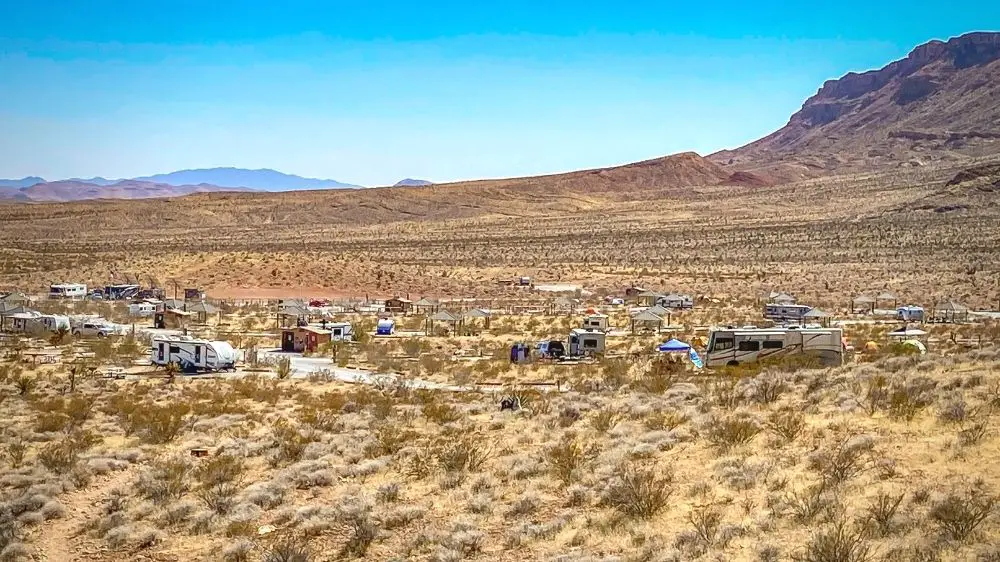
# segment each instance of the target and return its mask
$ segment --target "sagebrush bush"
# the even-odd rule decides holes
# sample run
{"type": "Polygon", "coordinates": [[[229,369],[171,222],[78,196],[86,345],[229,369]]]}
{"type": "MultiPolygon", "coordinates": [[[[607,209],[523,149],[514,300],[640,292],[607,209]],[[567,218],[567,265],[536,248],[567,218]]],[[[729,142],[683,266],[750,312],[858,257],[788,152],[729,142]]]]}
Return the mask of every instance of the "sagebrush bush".
{"type": "Polygon", "coordinates": [[[579,471],[595,458],[597,454],[596,448],[592,446],[586,446],[573,437],[567,436],[557,444],[550,447],[545,451],[545,458],[554,476],[565,486],[572,484],[577,479],[579,471]]]}
{"type": "Polygon", "coordinates": [[[813,534],[800,553],[794,555],[794,559],[801,562],[866,562],[873,559],[873,548],[866,536],[863,529],[856,528],[842,520],[833,523],[813,534]]]}
{"type": "Polygon", "coordinates": [[[720,449],[727,450],[733,447],[749,443],[761,430],[759,423],[751,417],[743,415],[731,415],[712,419],[707,426],[707,438],[714,445],[720,449]]]}

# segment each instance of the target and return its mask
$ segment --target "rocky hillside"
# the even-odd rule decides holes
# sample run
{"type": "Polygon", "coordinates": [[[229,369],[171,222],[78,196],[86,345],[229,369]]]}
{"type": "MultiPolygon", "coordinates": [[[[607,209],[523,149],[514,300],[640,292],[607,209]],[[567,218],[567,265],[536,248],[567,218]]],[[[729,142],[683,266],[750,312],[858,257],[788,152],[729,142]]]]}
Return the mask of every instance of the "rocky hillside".
{"type": "Polygon", "coordinates": [[[916,48],[905,58],[873,71],[848,74],[839,79],[826,82],[790,119],[785,127],[766,137],[738,149],[716,153],[710,157],[726,167],[764,172],[787,179],[817,176],[832,172],[858,171],[889,166],[921,166],[936,162],[958,161],[969,156],[981,156],[1000,151],[1000,33],[968,33],[948,41],[932,41],[916,48]]]}

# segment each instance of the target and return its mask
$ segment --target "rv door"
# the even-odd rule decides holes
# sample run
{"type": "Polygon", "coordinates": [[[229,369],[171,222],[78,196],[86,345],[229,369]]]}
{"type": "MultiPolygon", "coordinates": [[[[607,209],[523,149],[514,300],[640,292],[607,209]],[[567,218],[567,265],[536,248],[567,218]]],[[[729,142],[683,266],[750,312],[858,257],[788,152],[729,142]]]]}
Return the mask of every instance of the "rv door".
{"type": "Polygon", "coordinates": [[[194,345],[194,362],[196,366],[201,366],[202,346],[200,345],[194,345]]]}
{"type": "Polygon", "coordinates": [[[158,362],[163,362],[164,358],[165,344],[161,342],[158,345],[158,349],[157,358],[158,362]]]}

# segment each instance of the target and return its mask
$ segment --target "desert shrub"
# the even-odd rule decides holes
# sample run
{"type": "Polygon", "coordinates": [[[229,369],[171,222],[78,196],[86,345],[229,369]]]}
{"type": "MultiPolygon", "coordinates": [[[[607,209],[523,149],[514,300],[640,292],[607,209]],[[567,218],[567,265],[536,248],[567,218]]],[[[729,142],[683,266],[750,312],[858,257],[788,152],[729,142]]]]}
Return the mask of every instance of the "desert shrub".
{"type": "Polygon", "coordinates": [[[383,528],[387,530],[391,530],[403,527],[423,517],[426,512],[425,508],[417,506],[400,506],[384,514],[380,518],[383,528]]]}
{"type": "Polygon", "coordinates": [[[707,439],[715,446],[723,450],[727,450],[733,447],[749,443],[762,430],[756,419],[743,415],[731,415],[711,420],[707,427],[707,439]]]}
{"type": "Polygon", "coordinates": [[[794,441],[802,432],[805,427],[805,416],[800,412],[792,410],[780,410],[772,413],[767,417],[766,424],[768,429],[780,437],[787,443],[794,441]]]}
{"type": "Polygon", "coordinates": [[[785,513],[801,524],[810,523],[821,515],[830,513],[836,505],[835,500],[828,494],[829,488],[825,480],[808,486],[801,490],[786,493],[783,499],[785,513]]]}
{"type": "Polygon", "coordinates": [[[184,457],[171,457],[154,463],[150,469],[142,473],[138,479],[137,488],[142,496],[156,503],[161,503],[170,499],[176,499],[182,497],[189,487],[190,465],[184,457]]]}
{"type": "Polygon", "coordinates": [[[193,472],[195,479],[204,487],[210,487],[222,484],[241,483],[245,468],[242,460],[236,456],[225,454],[220,454],[208,458],[196,467],[193,472]]]}
{"type": "Polygon", "coordinates": [[[689,418],[686,414],[675,410],[669,410],[667,411],[657,411],[650,414],[643,419],[643,423],[646,428],[652,431],[667,431],[672,430],[687,422],[689,418]]]}
{"type": "Polygon", "coordinates": [[[788,385],[783,375],[775,373],[763,373],[753,379],[750,385],[750,390],[752,399],[757,402],[763,404],[770,404],[777,401],[783,393],[787,391],[788,385]]]}
{"type": "Polygon", "coordinates": [[[225,547],[222,552],[222,560],[225,562],[250,562],[252,553],[255,547],[253,542],[248,539],[243,538],[225,547]]]}
{"type": "Polygon", "coordinates": [[[31,393],[37,387],[37,380],[35,377],[22,373],[17,375],[12,379],[19,396],[25,396],[31,393]]]}
{"type": "Polygon", "coordinates": [[[183,403],[169,403],[164,405],[152,404],[145,404],[135,410],[133,414],[132,423],[135,431],[143,441],[152,444],[163,444],[172,441],[180,434],[186,423],[186,417],[190,410],[190,405],[183,403]]]}
{"type": "Polygon", "coordinates": [[[716,547],[725,548],[726,543],[734,537],[731,533],[723,533],[721,527],[723,516],[722,508],[715,505],[702,505],[694,507],[688,516],[688,521],[691,525],[693,531],[692,536],[698,550],[716,547]]]}
{"type": "Polygon", "coordinates": [[[271,465],[276,466],[285,463],[294,463],[301,459],[308,445],[316,440],[316,435],[311,431],[304,431],[298,427],[282,420],[273,426],[272,431],[275,445],[273,454],[270,459],[271,465]]]}
{"type": "Polygon", "coordinates": [[[884,375],[878,374],[860,383],[856,384],[854,388],[855,398],[861,406],[869,415],[873,415],[887,407],[889,402],[889,385],[888,380],[884,375]]]}
{"type": "Polygon", "coordinates": [[[347,498],[337,508],[337,520],[345,530],[347,536],[346,541],[341,549],[341,555],[360,557],[364,557],[371,545],[378,536],[379,528],[377,523],[372,517],[368,506],[353,498],[347,498]]]}
{"type": "Polygon", "coordinates": [[[904,499],[904,494],[892,495],[882,492],[880,492],[866,509],[866,518],[878,535],[883,537],[888,536],[894,532],[895,528],[895,517],[899,507],[904,499]]]}
{"type": "Polygon", "coordinates": [[[970,446],[975,445],[982,441],[986,434],[988,425],[986,421],[977,421],[959,430],[958,435],[958,441],[961,446],[970,446]]]}
{"type": "Polygon", "coordinates": [[[236,504],[236,496],[239,491],[239,487],[234,482],[216,484],[209,486],[204,486],[197,490],[196,495],[209,509],[216,513],[221,515],[228,514],[236,504]]]}
{"type": "Polygon", "coordinates": [[[953,397],[938,407],[937,418],[941,423],[952,424],[957,424],[962,423],[968,419],[969,415],[968,407],[964,399],[960,397],[953,397]]]}
{"type": "Polygon", "coordinates": [[[818,451],[809,457],[809,467],[818,472],[833,485],[839,484],[855,476],[870,467],[870,455],[874,447],[873,439],[865,435],[849,437],[841,441],[835,447],[818,451]]]}
{"type": "Polygon", "coordinates": [[[76,464],[79,454],[85,451],[98,442],[100,438],[87,431],[75,431],[60,441],[46,444],[37,453],[37,459],[43,466],[54,473],[61,474],[69,472],[76,464]]]}
{"type": "Polygon", "coordinates": [[[576,439],[568,436],[559,443],[548,448],[545,452],[545,458],[554,476],[567,487],[576,479],[579,470],[596,457],[598,451],[592,446],[585,446],[576,439]]]}
{"type": "Polygon", "coordinates": [[[930,519],[938,526],[946,537],[958,541],[964,541],[970,537],[995,510],[998,502],[997,496],[989,493],[982,487],[977,485],[970,488],[962,493],[951,493],[932,505],[929,514],[930,519]]]}
{"type": "Polygon", "coordinates": [[[520,497],[511,504],[510,509],[505,513],[509,517],[517,517],[531,514],[536,512],[540,505],[540,500],[534,493],[528,492],[520,497]]]}
{"type": "Polygon", "coordinates": [[[680,375],[684,374],[684,367],[681,363],[672,361],[667,358],[660,358],[653,361],[649,369],[633,381],[632,386],[635,390],[651,394],[663,394],[676,383],[680,375]]]}
{"type": "Polygon", "coordinates": [[[803,548],[801,552],[795,555],[794,559],[800,562],[866,562],[873,559],[872,546],[866,537],[864,531],[853,527],[844,521],[838,521],[825,528],[820,530],[812,536],[803,548]]]}
{"type": "Polygon", "coordinates": [[[601,504],[612,508],[629,517],[644,519],[651,518],[666,508],[674,487],[673,471],[669,469],[659,470],[653,467],[642,467],[634,465],[627,465],[620,468],[601,498],[601,504]]]}
{"type": "Polygon", "coordinates": [[[392,503],[397,502],[400,498],[400,485],[394,482],[379,486],[376,495],[376,499],[381,503],[392,503]]]}
{"type": "Polygon", "coordinates": [[[709,384],[707,390],[707,394],[711,403],[720,408],[729,410],[734,409],[740,405],[743,401],[743,395],[739,386],[739,378],[735,376],[729,375],[724,372],[716,378],[713,378],[709,384]]]}
{"type": "Polygon", "coordinates": [[[482,434],[474,432],[463,432],[459,434],[446,434],[432,442],[429,448],[430,457],[434,459],[438,467],[446,473],[465,472],[478,472],[486,462],[494,456],[494,451],[482,434]]]}
{"type": "Polygon", "coordinates": [[[590,418],[591,426],[597,431],[601,433],[605,433],[613,427],[617,423],[619,416],[614,410],[605,408],[595,411],[590,418]]]}
{"type": "Polygon", "coordinates": [[[387,422],[383,422],[375,427],[372,431],[373,442],[368,444],[365,448],[366,455],[370,457],[375,457],[393,455],[412,442],[418,436],[415,432],[399,427],[398,425],[387,422]]]}
{"type": "Polygon", "coordinates": [[[451,405],[442,401],[432,401],[423,405],[421,411],[424,416],[429,420],[439,424],[444,424],[456,421],[462,418],[462,414],[458,409],[451,405]]]}
{"type": "Polygon", "coordinates": [[[920,412],[933,403],[933,392],[936,386],[935,382],[925,377],[918,377],[897,382],[892,385],[889,397],[888,412],[890,418],[909,422],[913,420],[920,412]]]}
{"type": "Polygon", "coordinates": [[[28,447],[21,438],[15,438],[4,445],[2,452],[2,456],[6,458],[10,464],[12,468],[19,468],[22,464],[28,449],[28,447]]]}
{"type": "Polygon", "coordinates": [[[303,540],[287,539],[273,545],[265,550],[262,558],[262,562],[310,562],[314,559],[312,553],[307,543],[303,540]]]}

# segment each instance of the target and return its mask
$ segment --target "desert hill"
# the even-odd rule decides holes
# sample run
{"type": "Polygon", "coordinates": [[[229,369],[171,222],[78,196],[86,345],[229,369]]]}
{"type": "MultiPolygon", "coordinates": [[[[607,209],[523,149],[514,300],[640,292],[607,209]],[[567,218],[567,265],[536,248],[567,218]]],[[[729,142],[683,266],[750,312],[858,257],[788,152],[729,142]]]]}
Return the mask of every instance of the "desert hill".
{"type": "Polygon", "coordinates": [[[712,154],[712,159],[726,166],[744,170],[762,170],[787,178],[815,177],[833,172],[862,171],[877,168],[926,165],[938,162],[958,162],[969,156],[982,156],[1000,151],[1000,33],[976,32],[944,41],[932,41],[917,47],[904,59],[889,64],[880,69],[861,73],[849,73],[840,79],[827,81],[780,130],[743,147],[712,154]]]}
{"type": "Polygon", "coordinates": [[[65,202],[95,199],[122,199],[126,200],[173,197],[199,193],[226,191],[251,191],[245,188],[220,187],[206,184],[177,186],[137,180],[123,180],[111,184],[103,185],[73,180],[38,183],[18,189],[8,189],[0,192],[0,200],[27,202],[65,202]]]}

